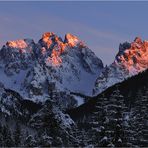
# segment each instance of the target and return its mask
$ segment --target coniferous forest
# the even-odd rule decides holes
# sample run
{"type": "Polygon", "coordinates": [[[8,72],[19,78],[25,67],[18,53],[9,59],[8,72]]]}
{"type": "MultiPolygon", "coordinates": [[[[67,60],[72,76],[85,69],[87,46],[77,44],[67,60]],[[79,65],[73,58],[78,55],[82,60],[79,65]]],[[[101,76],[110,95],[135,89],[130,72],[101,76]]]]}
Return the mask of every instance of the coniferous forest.
{"type": "MultiPolygon", "coordinates": [[[[55,113],[56,103],[49,101],[47,101],[43,108],[42,105],[32,103],[32,110],[34,107],[34,111],[31,113],[24,104],[30,103],[32,102],[16,102],[13,107],[24,105],[24,109],[21,113],[27,117],[26,119],[23,119],[21,115],[15,112],[15,119],[5,115],[1,113],[0,132],[0,147],[19,146],[75,146],[83,146],[106,147],[146,147],[148,144],[148,117],[147,113],[148,109],[148,86],[147,82],[148,78],[148,71],[146,71],[128,79],[109,88],[97,96],[88,100],[85,104],[76,108],[65,111],[70,115],[70,118],[67,114],[68,123],[71,116],[74,122],[72,122],[71,127],[63,127],[61,118],[57,117],[58,107],[55,113]],[[34,113],[38,111],[37,115],[34,113]]],[[[12,100],[14,93],[16,98],[20,99],[13,91],[12,100]]]]}

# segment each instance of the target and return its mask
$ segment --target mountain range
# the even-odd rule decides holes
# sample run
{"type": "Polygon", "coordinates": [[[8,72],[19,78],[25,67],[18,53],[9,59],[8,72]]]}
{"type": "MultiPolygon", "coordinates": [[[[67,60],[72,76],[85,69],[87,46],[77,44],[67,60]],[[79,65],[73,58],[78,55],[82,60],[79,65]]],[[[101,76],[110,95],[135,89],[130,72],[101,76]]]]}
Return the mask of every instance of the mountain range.
{"type": "MultiPolygon", "coordinates": [[[[77,92],[82,93],[87,95],[91,95],[95,80],[103,68],[103,64],[101,60],[80,40],[77,37],[70,34],[66,34],[64,41],[59,37],[53,33],[48,32],[43,34],[41,38],[37,44],[31,39],[26,39],[14,41],[10,41],[5,44],[0,51],[0,79],[1,83],[3,83],[5,87],[17,91],[22,96],[26,99],[30,99],[36,102],[43,102],[49,98],[51,93],[56,92],[57,95],[61,93],[66,93],[65,96],[69,94],[69,92],[77,92]]],[[[59,102],[66,102],[64,101],[71,102],[68,99],[64,98],[64,100],[59,100],[59,102]]]]}
{"type": "Polygon", "coordinates": [[[102,61],[77,37],[71,34],[66,34],[64,39],[51,32],[45,32],[36,44],[33,39],[22,39],[14,41],[9,41],[0,49],[0,114],[1,118],[0,127],[0,146],[81,146],[116,146],[147,146],[147,139],[145,138],[147,134],[147,117],[145,114],[147,111],[147,80],[148,56],[148,41],[143,41],[138,37],[131,43],[126,42],[119,45],[119,51],[115,57],[113,63],[108,66],[104,67],[102,61]],[[144,131],[144,136],[138,135],[133,135],[134,141],[130,140],[132,132],[136,134],[136,128],[130,125],[132,121],[139,126],[139,130],[144,131]],[[141,104],[143,110],[138,111],[140,115],[135,116],[139,109],[138,103],[141,104]],[[144,104],[139,103],[140,95],[144,104]],[[143,119],[139,123],[139,116],[143,119]],[[136,78],[138,81],[136,85],[136,78]],[[129,130],[131,126],[132,131],[129,130]],[[113,130],[111,130],[113,125],[113,130]],[[122,134],[127,134],[126,136],[122,134]]]}

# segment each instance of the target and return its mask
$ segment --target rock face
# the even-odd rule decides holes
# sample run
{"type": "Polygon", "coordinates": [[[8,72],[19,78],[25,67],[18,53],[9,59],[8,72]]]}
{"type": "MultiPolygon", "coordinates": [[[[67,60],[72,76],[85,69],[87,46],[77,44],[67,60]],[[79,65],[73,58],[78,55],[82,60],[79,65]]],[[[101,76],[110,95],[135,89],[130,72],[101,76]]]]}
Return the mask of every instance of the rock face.
{"type": "MultiPolygon", "coordinates": [[[[64,41],[60,37],[55,34],[51,32],[48,32],[43,34],[41,38],[37,44],[31,39],[25,39],[7,42],[0,51],[0,80],[6,88],[14,90],[21,94],[24,98],[39,102],[44,102],[48,98],[52,98],[57,96],[52,94],[61,94],[61,92],[66,92],[67,96],[69,95],[69,92],[75,92],[87,94],[91,94],[91,91],[94,83],[98,75],[103,68],[103,65],[101,60],[97,58],[95,54],[79,39],[75,36],[70,34],[66,34],[64,41]]],[[[64,102],[63,100],[60,102],[64,102]]]]}
{"type": "Polygon", "coordinates": [[[24,70],[28,68],[33,62],[35,58],[34,51],[33,52],[35,44],[33,40],[29,39],[23,39],[25,40],[10,41],[5,44],[0,51],[0,58],[1,66],[5,67],[4,68],[5,73],[8,75],[12,75],[21,71],[19,70],[24,70]]]}
{"type": "MultiPolygon", "coordinates": [[[[65,112],[65,110],[78,106],[78,102],[70,92],[75,92],[79,93],[90,94],[95,80],[103,67],[102,61],[96,57],[94,53],[89,48],[85,46],[83,42],[73,35],[69,34],[65,35],[65,39],[64,41],[54,33],[48,32],[47,31],[37,43],[30,39],[26,39],[7,42],[0,51],[0,115],[1,119],[0,124],[0,131],[1,129],[1,124],[6,125],[7,129],[14,135],[15,131],[14,126],[15,124],[21,126],[22,131],[20,131],[20,135],[23,135],[20,143],[16,142],[20,138],[15,139],[14,137],[9,135],[9,142],[7,145],[7,137],[2,133],[0,133],[0,146],[13,146],[11,142],[15,141],[14,146],[44,146],[48,147],[53,146],[74,146],[79,144],[79,140],[75,139],[75,134],[77,127],[73,120],[65,112]]],[[[5,126],[2,126],[5,130],[5,126]]]]}
{"type": "Polygon", "coordinates": [[[122,44],[120,44],[119,49],[119,51],[115,58],[114,62],[110,65],[104,68],[100,75],[99,76],[96,81],[95,86],[93,90],[93,94],[95,95],[101,92],[107,88],[118,82],[122,81],[127,78],[137,74],[147,69],[148,67],[148,41],[142,41],[141,38],[137,37],[136,37],[134,41],[131,43],[126,42],[122,44]]]}

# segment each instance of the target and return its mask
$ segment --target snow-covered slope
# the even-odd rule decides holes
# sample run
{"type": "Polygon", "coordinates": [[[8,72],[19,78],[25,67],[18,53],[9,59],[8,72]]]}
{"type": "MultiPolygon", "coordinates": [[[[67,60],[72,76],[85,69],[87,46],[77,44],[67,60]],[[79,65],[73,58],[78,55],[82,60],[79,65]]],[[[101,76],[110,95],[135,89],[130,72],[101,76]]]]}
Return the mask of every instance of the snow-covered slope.
{"type": "Polygon", "coordinates": [[[59,90],[68,90],[76,92],[82,92],[80,93],[90,94],[93,87],[93,83],[95,80],[96,76],[100,71],[103,67],[102,63],[89,48],[85,46],[83,42],[76,37],[70,34],[66,34],[65,36],[65,40],[64,41],[53,33],[46,33],[39,42],[39,46],[43,62],[47,76],[48,82],[52,82],[55,84],[55,88],[59,90]]]}
{"type": "Polygon", "coordinates": [[[119,49],[119,51],[115,58],[114,62],[110,65],[104,68],[104,69],[99,76],[96,81],[95,86],[93,90],[93,94],[95,95],[99,93],[109,87],[116,83],[120,82],[129,77],[137,74],[147,69],[148,67],[148,41],[143,41],[138,37],[136,37],[134,41],[131,43],[126,42],[122,44],[120,44],[119,49]]]}
{"type": "MultiPolygon", "coordinates": [[[[77,139],[73,137],[73,132],[77,127],[73,120],[72,120],[68,114],[63,113],[55,103],[50,100],[45,101],[43,104],[37,103],[34,102],[30,100],[26,100],[16,92],[10,89],[5,89],[5,88],[1,82],[0,84],[0,118],[1,118],[0,122],[0,127],[2,127],[1,125],[7,125],[7,129],[9,128],[12,133],[14,133],[16,127],[15,126],[16,124],[20,126],[21,124],[21,131],[20,129],[21,137],[21,141],[23,141],[19,143],[20,146],[33,146],[31,145],[27,145],[27,143],[24,139],[26,138],[28,134],[32,136],[32,137],[36,137],[39,136],[39,142],[42,136],[45,141],[43,142],[36,143],[36,146],[49,146],[49,143],[55,146],[54,139],[57,143],[57,138],[61,137],[60,138],[60,141],[64,141],[70,138],[74,143],[77,139]],[[47,138],[50,137],[50,139],[47,138]]],[[[0,141],[1,146],[8,146],[10,143],[10,146],[14,145],[15,147],[18,143],[11,142],[13,143],[7,142],[5,140],[7,136],[3,136],[1,143],[0,141]]],[[[10,134],[10,142],[12,138],[11,138],[13,134],[10,134]]],[[[2,132],[0,134],[3,135],[2,132]]],[[[28,142],[31,143],[33,142],[28,142]]]]}
{"type": "Polygon", "coordinates": [[[25,39],[7,42],[0,51],[0,82],[4,84],[5,88],[14,90],[20,93],[23,98],[41,102],[52,96],[50,95],[56,92],[65,92],[67,93],[71,91],[76,92],[87,94],[91,94],[92,89],[95,81],[98,75],[103,68],[103,65],[101,60],[97,58],[95,54],[79,39],[75,36],[70,34],[66,34],[64,41],[59,37],[55,34],[51,32],[47,32],[42,35],[42,37],[37,44],[31,39],[25,39]]]}

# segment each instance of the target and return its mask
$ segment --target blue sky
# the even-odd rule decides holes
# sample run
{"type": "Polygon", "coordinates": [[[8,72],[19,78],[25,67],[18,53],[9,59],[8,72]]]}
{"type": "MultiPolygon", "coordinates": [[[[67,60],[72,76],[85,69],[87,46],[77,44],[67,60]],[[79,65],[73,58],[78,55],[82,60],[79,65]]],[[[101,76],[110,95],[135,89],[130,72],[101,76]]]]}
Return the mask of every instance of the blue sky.
{"type": "Polygon", "coordinates": [[[140,36],[143,40],[148,39],[148,2],[96,2],[59,2],[25,2],[0,2],[0,45],[2,46],[8,40],[13,40],[23,38],[33,38],[37,42],[40,38],[43,32],[49,31],[54,32],[59,35],[63,38],[66,33],[71,33],[77,36],[87,44],[87,46],[93,50],[99,58],[101,58],[106,65],[112,62],[118,50],[119,42],[129,41],[131,42],[136,36],[140,36]]]}

